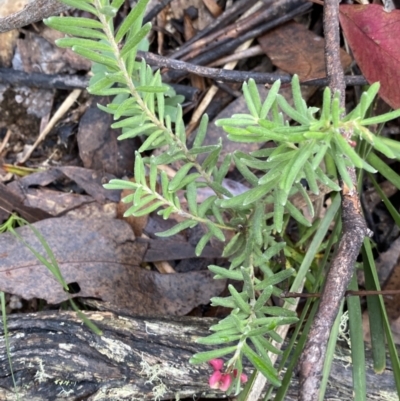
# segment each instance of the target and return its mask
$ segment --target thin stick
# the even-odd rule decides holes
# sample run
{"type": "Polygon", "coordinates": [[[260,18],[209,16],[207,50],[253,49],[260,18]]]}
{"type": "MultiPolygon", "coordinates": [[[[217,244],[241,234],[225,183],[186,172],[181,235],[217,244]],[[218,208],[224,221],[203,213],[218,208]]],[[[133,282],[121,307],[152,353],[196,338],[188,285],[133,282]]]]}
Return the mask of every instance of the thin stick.
{"type": "Polygon", "coordinates": [[[238,15],[245,9],[251,8],[258,0],[239,0],[205,28],[188,41],[178,49],[170,55],[170,58],[176,59],[181,57],[192,49],[193,43],[198,42],[202,38],[207,35],[208,35],[216,29],[225,26],[235,20],[238,15]]]}
{"type": "MultiPolygon", "coordinates": [[[[400,294],[400,289],[398,290],[383,290],[379,291],[367,290],[363,291],[347,290],[344,295],[345,297],[350,296],[372,296],[377,295],[388,296],[400,294]]],[[[321,297],[322,293],[307,293],[288,292],[279,296],[282,298],[317,298],[321,297]]]]}
{"type": "MultiPolygon", "coordinates": [[[[300,380],[299,401],[319,401],[319,392],[322,373],[329,337],[342,300],[349,283],[354,273],[354,266],[365,236],[370,234],[362,214],[358,194],[356,188],[357,183],[355,169],[347,168],[353,182],[353,189],[348,188],[342,181],[342,235],[327,276],[324,289],[320,299],[319,307],[309,333],[303,353],[299,363],[300,380]]],[[[325,59],[327,76],[332,94],[340,90],[340,102],[343,109],[345,104],[345,88],[344,75],[340,60],[339,15],[339,0],[325,0],[324,6],[325,59]]],[[[351,136],[351,133],[341,133],[346,136],[351,136]]]]}
{"type": "Polygon", "coordinates": [[[20,161],[20,163],[24,163],[28,160],[32,153],[36,148],[53,128],[56,124],[65,114],[71,107],[76,100],[81,94],[82,90],[76,89],[71,92],[50,120],[46,127],[40,134],[36,141],[20,161]]]}
{"type": "Polygon", "coordinates": [[[257,45],[253,46],[248,49],[241,51],[237,51],[234,53],[228,56],[219,59],[213,62],[208,66],[210,67],[214,67],[225,64],[229,62],[241,60],[259,55],[264,55],[265,53],[261,47],[260,45],[257,45]]]}
{"type": "MultiPolygon", "coordinates": [[[[224,69],[204,67],[181,61],[172,59],[146,52],[138,52],[138,61],[142,58],[151,66],[160,67],[166,67],[170,69],[182,70],[187,72],[223,82],[229,82],[242,83],[252,77],[258,84],[271,84],[279,79],[283,83],[291,83],[291,77],[289,74],[269,73],[265,73],[246,71],[232,71],[224,69]]],[[[86,89],[89,83],[89,77],[85,76],[61,74],[27,73],[8,68],[0,68],[0,83],[9,85],[35,87],[49,89],[86,89]]],[[[368,84],[366,79],[362,76],[346,76],[345,81],[347,86],[360,86],[368,84]]],[[[313,86],[327,86],[328,82],[326,78],[312,80],[303,82],[302,85],[313,86]]]]}
{"type": "Polygon", "coordinates": [[[4,138],[0,146],[0,156],[7,145],[11,136],[12,132],[11,129],[8,129],[4,138]]]}
{"type": "MultiPolygon", "coordinates": [[[[201,117],[204,113],[206,109],[218,91],[219,88],[215,85],[212,85],[207,92],[206,96],[203,99],[201,103],[194,112],[190,122],[186,130],[186,135],[189,136],[192,131],[196,128],[201,117]]],[[[241,17],[241,19],[247,19],[248,15],[250,15],[257,11],[261,4],[256,4],[241,17]]],[[[224,66],[225,69],[232,70],[236,67],[238,61],[233,61],[224,66]]],[[[253,40],[249,40],[241,45],[238,50],[244,50],[248,48],[251,44],[253,40]]]]}

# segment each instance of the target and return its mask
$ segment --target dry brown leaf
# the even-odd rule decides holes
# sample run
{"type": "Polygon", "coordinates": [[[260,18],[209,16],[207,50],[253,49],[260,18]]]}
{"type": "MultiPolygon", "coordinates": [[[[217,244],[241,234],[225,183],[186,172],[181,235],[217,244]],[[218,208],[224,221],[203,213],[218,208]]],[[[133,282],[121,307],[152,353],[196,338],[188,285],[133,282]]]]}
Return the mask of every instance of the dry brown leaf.
{"type": "Polygon", "coordinates": [[[79,128],[77,138],[79,149],[79,154],[86,168],[104,171],[119,177],[133,171],[133,156],[136,143],[134,139],[129,139],[122,141],[118,141],[117,138],[121,133],[121,129],[111,129],[110,126],[113,122],[112,116],[98,109],[97,103],[105,105],[111,101],[111,99],[103,98],[95,98],[89,109],[84,113],[79,124],[79,128]]]}
{"type": "MultiPolygon", "coordinates": [[[[297,74],[302,81],[325,77],[324,43],[324,39],[311,31],[303,24],[292,21],[277,28],[258,38],[259,43],[274,65],[291,74],[297,74]]],[[[351,63],[351,58],[345,51],[341,50],[341,57],[342,65],[345,69],[349,67],[351,63]]]]}
{"type": "MultiPolygon", "coordinates": [[[[225,286],[224,280],[213,280],[213,274],[208,271],[164,275],[143,269],[139,267],[146,249],[144,245],[136,242],[132,231],[128,224],[119,220],[94,219],[76,220],[65,217],[44,220],[34,224],[48,243],[56,258],[62,275],[67,283],[78,283],[81,292],[70,296],[76,296],[100,299],[117,310],[133,314],[161,314],[184,315],[197,305],[208,303],[210,298],[219,294],[225,286]]],[[[0,259],[0,290],[20,296],[25,299],[40,298],[55,305],[68,299],[68,295],[47,268],[40,263],[33,254],[10,233],[0,235],[0,247],[2,251],[0,259]]],[[[28,226],[17,229],[25,241],[45,256],[46,255],[38,239],[28,226]]]]}

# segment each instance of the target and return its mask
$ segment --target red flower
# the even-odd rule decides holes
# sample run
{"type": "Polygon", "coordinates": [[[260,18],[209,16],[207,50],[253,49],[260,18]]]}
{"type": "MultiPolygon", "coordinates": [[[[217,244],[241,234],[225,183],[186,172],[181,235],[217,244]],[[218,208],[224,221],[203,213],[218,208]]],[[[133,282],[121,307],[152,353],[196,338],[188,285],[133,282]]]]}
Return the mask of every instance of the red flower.
{"type": "Polygon", "coordinates": [[[229,374],[222,373],[218,370],[216,370],[211,376],[209,380],[209,384],[211,389],[219,389],[222,391],[227,391],[229,388],[231,384],[232,380],[232,376],[229,374]]]}
{"type": "MultiPolygon", "coordinates": [[[[218,389],[222,391],[227,391],[232,383],[232,377],[236,378],[238,372],[236,368],[232,373],[222,373],[221,370],[223,368],[224,362],[222,359],[214,359],[209,361],[209,363],[213,368],[214,372],[211,376],[209,380],[209,384],[211,389],[218,389]]],[[[242,373],[240,376],[241,383],[246,383],[248,379],[246,375],[242,373]]]]}

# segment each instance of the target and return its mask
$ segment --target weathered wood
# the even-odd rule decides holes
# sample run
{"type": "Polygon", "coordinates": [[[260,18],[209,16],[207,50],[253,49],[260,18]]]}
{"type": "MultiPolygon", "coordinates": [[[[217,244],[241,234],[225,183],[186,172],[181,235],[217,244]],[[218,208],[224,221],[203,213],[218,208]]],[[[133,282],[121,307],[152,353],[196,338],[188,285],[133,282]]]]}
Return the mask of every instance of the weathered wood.
{"type": "MultiPolygon", "coordinates": [[[[206,396],[210,398],[222,396],[209,390],[207,381],[211,371],[207,365],[189,365],[188,360],[192,354],[206,348],[195,343],[196,338],[204,336],[213,320],[193,318],[158,318],[121,316],[110,312],[87,312],[88,317],[103,331],[103,336],[97,336],[84,325],[74,312],[46,312],[44,313],[9,315],[8,323],[12,365],[20,399],[34,401],[63,400],[75,401],[82,400],[151,400],[157,396],[161,399],[179,399],[206,396]]],[[[327,400],[352,400],[352,377],[348,349],[338,347],[327,392],[327,400]]],[[[397,399],[391,368],[387,368],[381,375],[375,375],[370,365],[371,359],[368,353],[367,380],[369,400],[392,400],[397,399]]],[[[0,330],[0,400],[16,400],[14,393],[5,344],[4,333],[0,330]]],[[[294,378],[286,400],[297,400],[297,378],[294,378]]]]}

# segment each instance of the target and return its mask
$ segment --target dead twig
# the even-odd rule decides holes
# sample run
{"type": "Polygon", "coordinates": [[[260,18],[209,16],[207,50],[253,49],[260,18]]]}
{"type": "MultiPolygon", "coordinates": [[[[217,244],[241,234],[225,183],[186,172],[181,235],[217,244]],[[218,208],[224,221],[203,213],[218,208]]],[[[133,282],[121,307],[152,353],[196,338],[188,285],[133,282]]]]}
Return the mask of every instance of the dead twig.
{"type": "Polygon", "coordinates": [[[65,114],[71,107],[83,91],[79,89],[74,89],[76,90],[72,91],[64,101],[60,107],[53,116],[45,128],[40,134],[35,142],[23,156],[19,163],[25,163],[39,144],[39,143],[43,141],[49,132],[53,129],[56,124],[65,114]]]}
{"type": "Polygon", "coordinates": [[[143,24],[149,22],[161,12],[166,6],[172,2],[172,0],[162,0],[157,4],[147,13],[143,19],[143,24]]]}
{"type": "Polygon", "coordinates": [[[5,32],[31,24],[42,20],[45,18],[52,16],[57,15],[70,9],[71,7],[61,3],[56,0],[37,0],[29,3],[19,12],[0,19],[0,33],[5,32]]]}
{"type": "Polygon", "coordinates": [[[186,61],[190,60],[199,55],[208,52],[213,49],[219,47],[222,42],[231,40],[240,37],[256,27],[265,21],[270,12],[270,8],[261,8],[260,2],[254,6],[254,10],[250,9],[252,13],[247,13],[245,18],[241,17],[238,21],[211,34],[197,41],[187,48],[188,53],[180,57],[181,60],[186,61]]]}
{"type": "MultiPolygon", "coordinates": [[[[152,53],[144,52],[138,52],[138,59],[144,58],[148,64],[157,67],[165,67],[184,71],[222,82],[242,83],[251,78],[260,84],[271,84],[279,79],[283,83],[291,83],[291,77],[289,74],[269,73],[265,73],[246,71],[230,70],[197,66],[193,64],[156,55],[152,53]]],[[[61,74],[27,73],[8,68],[0,68],[0,83],[15,86],[22,86],[35,87],[47,89],[62,89],[66,90],[77,89],[86,89],[89,83],[89,77],[84,76],[61,74]]],[[[170,84],[174,87],[178,94],[183,94],[189,100],[198,95],[197,89],[186,86],[170,84]],[[185,87],[185,93],[182,92],[185,87]]],[[[363,76],[346,76],[345,81],[347,86],[361,86],[368,83],[363,76]]],[[[327,86],[328,80],[325,78],[307,81],[301,84],[311,86],[327,86]]]]}
{"type": "MultiPolygon", "coordinates": [[[[356,189],[356,176],[354,167],[347,169],[353,181],[353,188],[349,188],[341,181],[342,195],[342,222],[343,226],[341,238],[327,276],[324,289],[320,299],[319,307],[309,333],[299,366],[300,379],[299,401],[318,401],[320,384],[327,346],[332,327],[338,313],[340,304],[354,272],[354,266],[365,236],[370,234],[362,215],[358,193],[356,189]]],[[[340,61],[339,18],[339,0],[325,0],[324,7],[325,55],[327,76],[329,81],[329,86],[333,94],[339,90],[341,95],[341,108],[345,106],[345,86],[344,75],[340,61]]],[[[346,133],[346,136],[351,136],[351,133],[346,133]]]]}
{"type": "MultiPolygon", "coordinates": [[[[345,297],[350,296],[371,296],[378,295],[387,296],[396,295],[400,294],[400,289],[398,290],[385,290],[377,291],[369,290],[359,291],[351,290],[347,290],[344,295],[345,297]]],[[[291,292],[287,292],[279,296],[282,298],[317,298],[321,297],[322,293],[303,293],[291,292]]]]}
{"type": "Polygon", "coordinates": [[[12,133],[12,130],[10,129],[8,129],[4,138],[0,145],[0,156],[6,147],[8,143],[12,133]]]}
{"type": "MultiPolygon", "coordinates": [[[[206,52],[199,55],[190,60],[193,63],[199,65],[206,65],[219,58],[233,52],[242,44],[261,35],[270,30],[308,11],[312,7],[311,3],[304,3],[301,1],[296,0],[290,1],[276,0],[268,9],[268,14],[265,18],[264,23],[250,30],[238,37],[233,39],[223,39],[206,48],[206,52]]],[[[171,71],[163,75],[163,80],[166,82],[183,78],[186,74],[182,72],[171,71]]]]}
{"type": "Polygon", "coordinates": [[[252,7],[259,0],[241,0],[236,2],[204,29],[198,33],[178,49],[168,56],[173,59],[177,59],[181,57],[192,49],[192,44],[198,41],[205,36],[209,35],[212,32],[217,28],[223,27],[232,22],[236,20],[237,16],[244,11],[252,7]]]}

